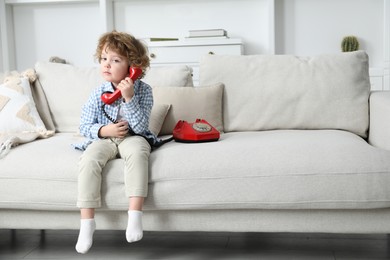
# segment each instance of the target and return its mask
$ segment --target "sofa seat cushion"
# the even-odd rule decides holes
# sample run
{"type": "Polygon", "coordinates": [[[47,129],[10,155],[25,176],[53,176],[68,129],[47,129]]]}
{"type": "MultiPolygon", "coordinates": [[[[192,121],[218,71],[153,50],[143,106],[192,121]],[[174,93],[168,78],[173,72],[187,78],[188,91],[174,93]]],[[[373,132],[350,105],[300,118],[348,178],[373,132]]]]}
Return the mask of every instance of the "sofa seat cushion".
{"type": "Polygon", "coordinates": [[[151,169],[151,188],[148,203],[159,209],[215,209],[255,208],[268,209],[358,209],[390,207],[390,152],[372,147],[362,138],[349,132],[337,130],[277,130],[273,131],[227,133],[222,135],[220,141],[201,144],[192,144],[172,143],[162,147],[153,153],[151,169]]]}
{"type": "MultiPolygon", "coordinates": [[[[81,136],[70,133],[57,133],[53,137],[46,139],[41,139],[34,142],[15,147],[10,152],[6,157],[0,160],[0,191],[0,208],[51,210],[79,210],[76,206],[77,196],[77,188],[78,162],[82,152],[73,148],[70,144],[79,143],[84,139],[81,136]]],[[[124,165],[122,159],[116,159],[109,162],[103,171],[102,192],[102,204],[104,209],[125,210],[128,206],[128,201],[125,197],[123,174],[124,165]]]]}
{"type": "MultiPolygon", "coordinates": [[[[170,142],[152,152],[150,159],[150,178],[149,195],[145,204],[145,210],[176,209],[180,210],[203,209],[349,209],[384,208],[390,206],[390,152],[372,147],[361,138],[349,132],[334,130],[279,130],[275,131],[228,133],[221,135],[220,141],[211,143],[189,144],[170,142]]],[[[60,133],[48,139],[43,139],[16,147],[4,158],[0,161],[0,207],[47,210],[76,210],[78,162],[81,152],[71,148],[71,144],[79,142],[81,138],[69,133],[60,133]]],[[[102,210],[127,210],[128,200],[125,195],[123,179],[123,160],[117,159],[109,162],[103,171],[102,192],[102,210]]]]}
{"type": "Polygon", "coordinates": [[[77,163],[81,152],[76,150],[71,147],[71,143],[81,142],[81,138],[69,133],[65,134],[61,133],[47,139],[39,139],[33,142],[14,147],[5,158],[0,160],[0,166],[1,170],[0,177],[0,208],[39,209],[45,210],[50,209],[55,210],[76,209],[75,203],[77,196],[77,163]]]}

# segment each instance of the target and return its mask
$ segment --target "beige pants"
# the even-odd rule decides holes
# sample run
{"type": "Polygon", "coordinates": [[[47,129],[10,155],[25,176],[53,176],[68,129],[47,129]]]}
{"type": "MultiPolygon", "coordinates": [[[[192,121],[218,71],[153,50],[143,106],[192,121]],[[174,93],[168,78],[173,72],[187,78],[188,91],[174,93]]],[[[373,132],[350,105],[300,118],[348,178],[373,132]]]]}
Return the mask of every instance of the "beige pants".
{"type": "Polygon", "coordinates": [[[101,192],[102,170],[108,161],[119,156],[124,159],[125,163],[124,176],[125,189],[127,197],[146,197],[148,190],[148,167],[151,148],[148,142],[142,136],[130,136],[123,139],[105,139],[97,140],[89,145],[80,158],[79,165],[78,188],[78,197],[77,206],[80,208],[96,208],[101,207],[101,192]]]}

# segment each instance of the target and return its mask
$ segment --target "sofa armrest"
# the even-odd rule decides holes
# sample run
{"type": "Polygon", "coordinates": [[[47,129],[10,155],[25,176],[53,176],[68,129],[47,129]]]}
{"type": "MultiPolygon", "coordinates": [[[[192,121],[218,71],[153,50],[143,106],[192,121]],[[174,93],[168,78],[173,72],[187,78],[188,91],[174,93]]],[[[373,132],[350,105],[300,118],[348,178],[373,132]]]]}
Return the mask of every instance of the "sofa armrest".
{"type": "Polygon", "coordinates": [[[370,97],[370,118],[369,137],[368,142],[372,145],[379,148],[390,150],[390,91],[372,91],[370,97]]]}

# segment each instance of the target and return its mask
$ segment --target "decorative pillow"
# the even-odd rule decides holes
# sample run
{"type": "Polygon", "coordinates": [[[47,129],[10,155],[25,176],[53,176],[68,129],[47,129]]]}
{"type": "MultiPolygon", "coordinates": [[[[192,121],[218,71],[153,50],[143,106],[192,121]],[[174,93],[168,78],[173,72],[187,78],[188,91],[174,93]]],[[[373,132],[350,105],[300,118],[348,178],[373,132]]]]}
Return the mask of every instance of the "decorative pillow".
{"type": "Polygon", "coordinates": [[[12,77],[28,77],[30,82],[32,95],[37,110],[39,115],[43,122],[47,130],[55,130],[54,124],[51,116],[49,107],[46,98],[46,96],[38,79],[36,81],[37,77],[36,72],[32,69],[28,69],[21,73],[17,71],[8,71],[0,74],[0,80],[1,84],[6,78],[10,79],[12,77]]]}
{"type": "Polygon", "coordinates": [[[155,104],[152,109],[149,121],[149,130],[153,132],[155,135],[159,135],[160,132],[165,119],[167,114],[169,110],[171,105],[169,104],[155,104]]]}
{"type": "Polygon", "coordinates": [[[0,85],[0,141],[1,145],[0,154],[0,158],[6,154],[11,146],[14,146],[20,143],[32,141],[39,137],[49,137],[55,133],[52,131],[47,131],[36,109],[32,96],[29,79],[25,77],[5,77],[5,83],[0,85]]]}
{"type": "Polygon", "coordinates": [[[179,120],[185,120],[189,122],[195,121],[198,118],[207,120],[211,124],[217,129],[222,132],[223,131],[222,112],[223,84],[220,83],[208,86],[190,87],[153,87],[154,104],[171,104],[171,107],[163,124],[160,134],[163,135],[172,134],[174,127],[179,120]]]}
{"type": "Polygon", "coordinates": [[[177,66],[156,67],[152,67],[146,72],[145,76],[142,80],[148,84],[153,87],[158,86],[171,86],[192,87],[193,85],[192,72],[192,68],[188,66],[184,65],[177,66]]]}

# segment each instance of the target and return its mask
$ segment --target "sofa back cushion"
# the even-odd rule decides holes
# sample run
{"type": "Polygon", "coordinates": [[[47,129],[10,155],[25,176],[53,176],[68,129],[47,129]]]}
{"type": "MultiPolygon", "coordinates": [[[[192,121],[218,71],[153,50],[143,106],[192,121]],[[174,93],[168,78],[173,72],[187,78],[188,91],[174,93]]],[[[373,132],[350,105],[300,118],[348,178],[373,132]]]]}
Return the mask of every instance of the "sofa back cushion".
{"type": "Polygon", "coordinates": [[[184,65],[177,65],[173,66],[169,66],[153,67],[148,70],[145,75],[143,81],[153,87],[158,86],[165,86],[188,87],[192,87],[193,85],[192,72],[192,68],[188,66],[184,65]]]}
{"type": "Polygon", "coordinates": [[[54,125],[57,132],[77,132],[79,127],[81,110],[83,104],[87,101],[88,97],[93,89],[103,83],[103,80],[99,73],[99,69],[95,67],[86,68],[82,68],[66,64],[43,62],[39,62],[35,64],[35,69],[38,76],[38,80],[44,92],[51,114],[54,125]]]}
{"type": "MultiPolygon", "coordinates": [[[[40,96],[34,97],[36,102],[47,102],[46,106],[50,108],[50,116],[54,124],[56,132],[77,132],[79,127],[81,111],[82,107],[87,100],[92,90],[100,85],[104,81],[99,72],[99,68],[95,67],[82,68],[67,64],[54,63],[48,62],[37,62],[35,68],[38,78],[37,82],[39,89],[42,89],[40,96]]],[[[149,83],[159,82],[163,85],[176,86],[193,86],[191,75],[191,69],[186,66],[176,67],[162,69],[160,68],[155,73],[154,68],[150,68],[145,77],[149,83]],[[161,70],[165,71],[162,75],[161,70]]],[[[47,115],[41,115],[41,117],[47,117],[47,115]]],[[[45,105],[44,103],[37,106],[45,105]]]]}
{"type": "Polygon", "coordinates": [[[216,82],[225,83],[224,92],[223,119],[225,132],[236,131],[250,131],[280,129],[342,129],[366,137],[368,128],[368,102],[370,87],[368,69],[368,57],[366,53],[361,51],[347,53],[322,55],[310,57],[301,57],[289,55],[264,55],[228,56],[208,55],[202,58],[200,66],[200,84],[210,84],[216,82]]]}

